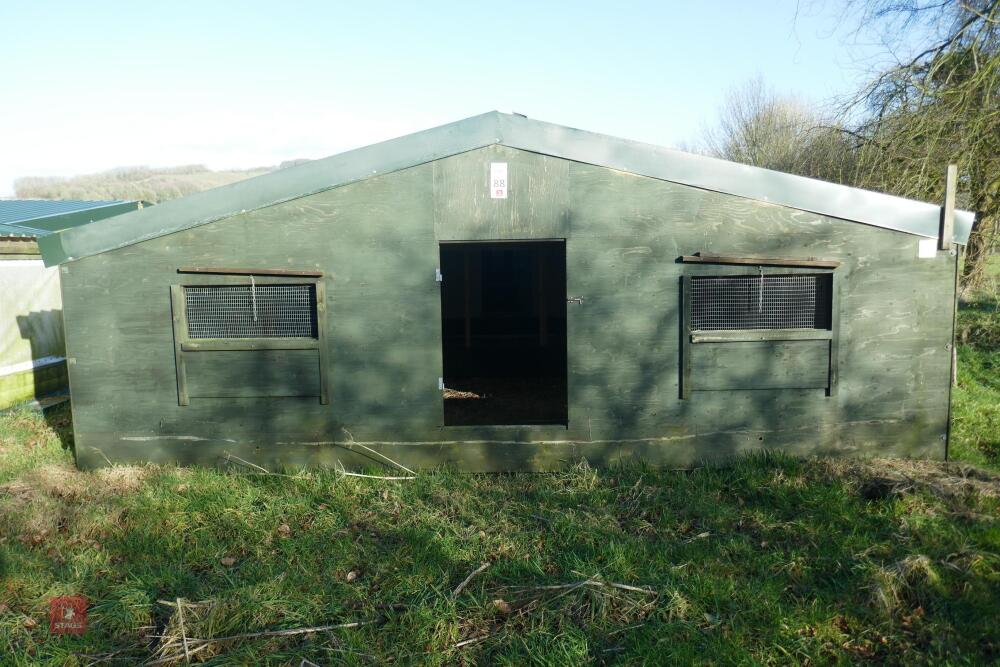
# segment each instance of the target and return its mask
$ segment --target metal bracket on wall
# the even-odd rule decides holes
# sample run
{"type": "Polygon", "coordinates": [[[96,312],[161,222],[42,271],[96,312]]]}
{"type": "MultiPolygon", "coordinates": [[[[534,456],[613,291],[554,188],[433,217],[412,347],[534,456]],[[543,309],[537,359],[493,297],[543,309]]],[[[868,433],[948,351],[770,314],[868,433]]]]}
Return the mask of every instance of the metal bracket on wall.
{"type": "Polygon", "coordinates": [[[436,268],[435,271],[435,281],[439,283],[443,282],[443,275],[440,269],[441,268],[436,268]]]}

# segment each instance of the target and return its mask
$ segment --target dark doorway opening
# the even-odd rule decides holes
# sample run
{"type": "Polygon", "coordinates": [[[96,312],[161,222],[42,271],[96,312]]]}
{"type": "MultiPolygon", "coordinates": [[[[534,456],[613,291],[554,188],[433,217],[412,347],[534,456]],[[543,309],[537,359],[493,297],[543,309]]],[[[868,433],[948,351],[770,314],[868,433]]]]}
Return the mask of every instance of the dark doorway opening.
{"type": "Polygon", "coordinates": [[[474,425],[567,424],[566,268],[565,241],[454,242],[441,244],[443,361],[444,371],[444,425],[474,425]]]}

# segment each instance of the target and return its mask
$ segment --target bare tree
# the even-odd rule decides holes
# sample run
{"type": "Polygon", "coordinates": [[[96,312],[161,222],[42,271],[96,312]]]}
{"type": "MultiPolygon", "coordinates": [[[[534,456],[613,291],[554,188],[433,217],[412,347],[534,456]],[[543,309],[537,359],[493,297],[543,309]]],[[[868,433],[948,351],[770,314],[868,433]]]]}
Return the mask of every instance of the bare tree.
{"type": "Polygon", "coordinates": [[[962,279],[965,287],[977,287],[985,277],[985,264],[1000,235],[1000,0],[846,0],[846,6],[858,18],[857,32],[879,37],[895,64],[879,72],[843,109],[844,114],[861,118],[852,131],[859,140],[857,180],[861,185],[901,195],[939,202],[943,197],[943,175],[946,163],[958,163],[962,177],[959,184],[961,203],[976,212],[976,222],[967,247],[962,279]],[[906,44],[915,41],[921,45],[906,52],[906,44]]]}
{"type": "Polygon", "coordinates": [[[794,98],[778,95],[759,77],[731,91],[723,105],[718,122],[704,133],[703,141],[705,152],[716,157],[755,166],[843,183],[849,183],[855,172],[850,139],[819,111],[794,98]]]}

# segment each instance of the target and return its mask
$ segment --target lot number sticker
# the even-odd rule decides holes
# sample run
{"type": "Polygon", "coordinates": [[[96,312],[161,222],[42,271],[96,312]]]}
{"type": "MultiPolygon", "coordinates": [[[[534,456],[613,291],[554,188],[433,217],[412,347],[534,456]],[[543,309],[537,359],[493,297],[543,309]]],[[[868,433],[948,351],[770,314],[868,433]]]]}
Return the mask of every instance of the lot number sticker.
{"type": "Polygon", "coordinates": [[[490,178],[491,198],[496,199],[506,199],[508,187],[508,166],[506,162],[495,162],[490,164],[490,178]]]}

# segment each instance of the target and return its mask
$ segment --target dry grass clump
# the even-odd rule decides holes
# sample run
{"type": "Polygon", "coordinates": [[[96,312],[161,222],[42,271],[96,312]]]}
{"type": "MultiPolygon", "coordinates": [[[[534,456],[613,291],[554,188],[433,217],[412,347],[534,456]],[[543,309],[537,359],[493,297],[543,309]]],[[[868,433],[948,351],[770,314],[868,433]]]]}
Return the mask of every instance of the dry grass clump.
{"type": "Polygon", "coordinates": [[[0,538],[16,539],[26,544],[43,545],[55,534],[64,533],[85,539],[103,531],[110,525],[121,510],[113,499],[138,492],[155,469],[151,466],[116,466],[91,473],[83,472],[66,463],[49,463],[26,471],[17,478],[0,485],[0,538]]]}
{"type": "Polygon", "coordinates": [[[873,587],[873,603],[887,614],[893,614],[902,607],[906,609],[920,606],[921,598],[926,597],[929,589],[938,587],[940,583],[940,576],[936,570],[933,562],[928,556],[914,553],[887,567],[878,568],[875,574],[875,583],[873,587]]]}
{"type": "Polygon", "coordinates": [[[816,461],[830,476],[851,480],[861,496],[868,500],[877,500],[897,496],[917,490],[927,491],[944,500],[959,500],[972,496],[991,498],[1000,498],[1000,474],[985,469],[954,462],[923,460],[877,458],[873,459],[823,459],[816,461]]]}

